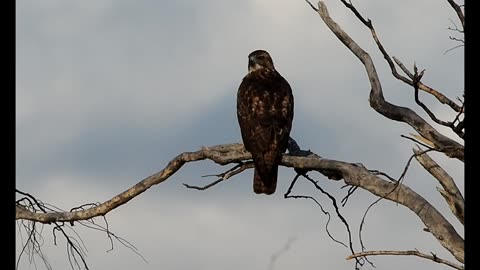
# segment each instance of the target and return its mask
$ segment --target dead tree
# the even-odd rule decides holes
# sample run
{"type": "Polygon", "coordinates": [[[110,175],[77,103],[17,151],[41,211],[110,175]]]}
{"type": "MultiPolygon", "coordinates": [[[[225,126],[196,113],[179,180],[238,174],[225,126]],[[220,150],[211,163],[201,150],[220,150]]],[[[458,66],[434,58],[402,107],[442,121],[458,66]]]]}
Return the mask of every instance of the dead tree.
{"type": "MultiPolygon", "coordinates": [[[[361,258],[377,255],[412,255],[431,260],[458,269],[464,269],[464,240],[447,219],[432,204],[401,181],[410,163],[414,159],[426,169],[438,182],[442,188],[437,188],[454,215],[463,225],[464,221],[464,199],[452,177],[429,156],[429,152],[440,152],[453,159],[464,161],[464,146],[440,132],[412,109],[395,105],[385,100],[381,83],[376,71],[374,63],[367,52],[356,43],[329,14],[327,7],[323,1],[318,2],[318,7],[307,1],[311,8],[315,10],[329,29],[363,64],[371,86],[369,98],[370,106],[376,111],[389,119],[407,124],[417,132],[407,138],[417,143],[400,179],[395,179],[382,172],[368,169],[360,163],[327,159],[309,151],[300,150],[293,138],[290,142],[289,153],[283,156],[281,165],[294,168],[300,177],[310,171],[317,171],[333,181],[342,181],[348,186],[364,189],[380,199],[390,200],[409,208],[423,223],[426,231],[432,234],[438,241],[458,262],[452,262],[438,257],[434,254],[427,254],[414,250],[397,251],[391,250],[383,250],[354,252],[346,259],[361,258]]],[[[49,206],[30,194],[17,190],[17,195],[22,197],[16,201],[16,220],[21,222],[29,234],[28,242],[41,254],[36,238],[36,224],[49,224],[67,239],[72,264],[82,265],[88,269],[80,242],[65,232],[64,228],[78,223],[105,231],[109,237],[113,237],[128,247],[135,251],[134,247],[108,230],[108,226],[102,226],[90,221],[96,217],[104,217],[111,211],[128,202],[148,189],[167,180],[187,163],[204,160],[210,160],[220,165],[233,165],[230,169],[217,176],[218,180],[204,187],[193,186],[185,184],[186,188],[205,189],[224,181],[252,167],[251,156],[244,148],[242,144],[226,144],[202,148],[193,152],[185,152],[172,159],[164,169],[144,179],[125,191],[102,203],[96,204],[87,204],[64,211],[49,206]]],[[[448,127],[460,138],[464,138],[464,101],[459,99],[460,104],[448,98],[439,91],[421,82],[424,71],[419,71],[415,65],[411,71],[397,58],[391,56],[383,46],[371,20],[365,18],[350,2],[340,0],[371,33],[372,37],[388,64],[394,77],[413,89],[415,102],[430,118],[435,124],[448,127]],[[431,95],[456,113],[456,118],[449,120],[439,119],[419,98],[420,91],[431,95]],[[397,72],[398,67],[404,74],[397,72]]],[[[461,28],[456,27],[456,31],[463,33],[464,19],[464,9],[452,0],[447,0],[460,20],[461,28]]]]}

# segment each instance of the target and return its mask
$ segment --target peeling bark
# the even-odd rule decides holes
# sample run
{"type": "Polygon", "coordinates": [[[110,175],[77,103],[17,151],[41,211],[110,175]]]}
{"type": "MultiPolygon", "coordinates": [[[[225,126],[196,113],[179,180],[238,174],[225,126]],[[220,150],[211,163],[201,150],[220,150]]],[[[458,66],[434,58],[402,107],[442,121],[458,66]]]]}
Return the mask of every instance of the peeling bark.
{"type": "MultiPolygon", "coordinates": [[[[381,84],[372,60],[367,52],[362,49],[329,15],[326,5],[321,1],[318,2],[318,13],[327,26],[337,37],[364,65],[371,85],[371,89],[369,98],[370,106],[379,113],[392,120],[403,122],[408,124],[422,136],[432,142],[437,150],[444,153],[449,157],[458,159],[464,162],[464,146],[440,133],[414,111],[409,108],[395,105],[385,100],[381,84]]],[[[378,39],[372,26],[372,34],[378,45],[378,39]]],[[[366,25],[372,25],[369,20],[366,25]]]]}
{"type": "MultiPolygon", "coordinates": [[[[344,179],[345,183],[365,189],[375,195],[401,204],[412,210],[422,221],[429,230],[445,248],[451,252],[459,261],[463,262],[464,241],[449,222],[425,199],[406,186],[387,181],[371,173],[363,166],[357,164],[321,158],[312,152],[307,156],[301,156],[283,155],[281,166],[317,171],[334,180],[344,179]]],[[[193,152],[186,152],[179,155],[175,158],[161,171],[146,178],[127,190],[99,205],[88,209],[70,212],[35,213],[18,204],[16,208],[16,219],[25,219],[42,223],[61,222],[71,222],[79,220],[84,220],[103,215],[124,204],[153,186],[166,180],[181,168],[185,163],[209,159],[220,165],[233,164],[252,159],[251,155],[245,150],[242,144],[228,144],[209,147],[204,147],[200,150],[193,152]]]]}

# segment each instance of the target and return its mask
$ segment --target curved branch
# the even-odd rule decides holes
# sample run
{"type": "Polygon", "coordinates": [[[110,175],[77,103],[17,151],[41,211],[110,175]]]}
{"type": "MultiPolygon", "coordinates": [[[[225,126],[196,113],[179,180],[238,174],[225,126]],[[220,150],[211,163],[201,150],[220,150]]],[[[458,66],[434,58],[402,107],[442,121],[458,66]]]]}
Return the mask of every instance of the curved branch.
{"type": "MultiPolygon", "coordinates": [[[[412,210],[422,221],[435,238],[450,252],[454,255],[457,260],[464,262],[464,241],[449,222],[427,201],[421,196],[406,186],[397,184],[383,179],[358,164],[321,158],[313,153],[307,156],[283,155],[281,166],[291,167],[303,170],[312,170],[317,171],[331,179],[338,180],[343,178],[346,184],[363,188],[375,195],[401,204],[412,210]],[[396,186],[397,190],[393,194],[391,190],[396,186]]],[[[43,223],[48,223],[56,221],[70,221],[85,220],[97,216],[104,215],[119,206],[127,202],[154,185],[163,182],[181,168],[185,163],[208,159],[222,165],[237,163],[251,159],[251,155],[245,150],[242,144],[228,144],[209,147],[203,147],[200,151],[182,153],[175,158],[161,171],[146,178],[126,191],[99,205],[88,209],[70,212],[33,213],[17,203],[16,214],[16,219],[26,219],[43,223]]]]}
{"type": "Polygon", "coordinates": [[[205,177],[214,176],[218,177],[218,179],[204,186],[196,186],[183,183],[184,186],[191,189],[201,190],[205,190],[223,181],[227,180],[235,175],[240,173],[247,169],[254,168],[253,160],[249,162],[242,163],[244,162],[242,162],[230,169],[223,173],[215,175],[206,175],[202,177],[205,177]]]}
{"type": "Polygon", "coordinates": [[[227,144],[215,146],[211,148],[205,147],[198,151],[194,152],[186,152],[179,155],[175,158],[161,171],[146,178],[127,190],[107,201],[94,207],[83,210],[68,212],[35,213],[28,210],[21,205],[17,204],[16,209],[16,219],[25,219],[48,224],[54,222],[71,222],[79,220],[86,220],[95,217],[104,215],[116,208],[126,203],[149,188],[166,180],[183,166],[185,163],[207,159],[207,158],[223,165],[230,163],[236,160],[243,160],[248,159],[252,156],[244,149],[242,144],[227,144]]]}
{"type": "MultiPolygon", "coordinates": [[[[318,13],[328,27],[337,37],[365,66],[371,86],[371,90],[369,99],[371,107],[384,116],[392,120],[403,122],[408,124],[424,137],[431,141],[437,150],[443,152],[449,157],[458,159],[464,162],[464,147],[457,142],[441,134],[411,109],[395,105],[388,102],[384,98],[381,85],[372,60],[368,54],[354,41],[350,37],[329,15],[327,8],[323,2],[319,1],[319,9],[318,13]]],[[[371,33],[376,37],[374,32],[371,33]]]]}
{"type": "Polygon", "coordinates": [[[461,7],[452,0],[447,0],[448,2],[455,11],[457,13],[457,17],[458,16],[463,28],[465,27],[464,22],[465,18],[464,17],[463,10],[462,12],[461,7]]]}
{"type": "Polygon", "coordinates": [[[418,74],[416,65],[415,67],[414,65],[414,70],[415,74],[413,75],[414,91],[414,99],[417,104],[426,112],[435,123],[451,128],[460,138],[463,138],[464,136],[462,129],[456,130],[459,129],[455,126],[454,122],[457,121],[459,116],[460,116],[461,112],[455,117],[454,121],[449,122],[438,119],[435,115],[419,98],[419,88],[420,80],[423,75],[424,70],[419,74],[418,74]]]}
{"type": "Polygon", "coordinates": [[[375,195],[406,206],[416,214],[435,237],[456,259],[463,263],[464,259],[464,241],[454,228],[437,209],[436,209],[424,198],[405,185],[404,184],[397,186],[395,192],[390,192],[398,184],[384,180],[370,172],[367,168],[362,167],[355,164],[339,161],[306,157],[300,157],[284,156],[282,163],[286,166],[318,171],[325,170],[332,170],[342,175],[346,184],[360,187],[375,195]]]}
{"type": "Polygon", "coordinates": [[[463,270],[464,268],[463,266],[456,264],[444,259],[442,259],[438,257],[434,254],[430,255],[422,253],[416,250],[408,250],[406,251],[367,251],[358,253],[351,255],[346,258],[348,260],[359,257],[369,256],[376,255],[409,255],[416,256],[427,259],[431,260],[438,263],[444,264],[456,269],[463,270]]]}
{"type": "MultiPolygon", "coordinates": [[[[433,95],[440,103],[445,104],[449,106],[455,111],[459,113],[463,113],[463,107],[457,104],[438,91],[426,85],[421,82],[418,82],[418,86],[420,90],[422,90],[427,93],[433,95]]],[[[394,56],[392,57],[395,62],[410,79],[413,79],[414,75],[410,72],[400,60],[394,56]]],[[[413,87],[413,81],[406,78],[402,76],[397,73],[395,68],[392,63],[390,66],[392,70],[393,75],[398,79],[403,81],[413,87]]],[[[389,57],[385,51],[384,56],[388,61],[389,57]]]]}
{"type": "MultiPolygon", "coordinates": [[[[373,38],[378,47],[388,64],[391,70],[393,76],[397,79],[411,86],[414,86],[413,77],[410,71],[407,70],[403,64],[399,63],[398,59],[389,55],[383,46],[378,37],[374,28],[371,20],[366,20],[351,3],[347,3],[346,0],[341,0],[342,3],[353,12],[358,19],[366,26],[370,29],[373,38]],[[403,76],[398,73],[392,59],[396,62],[409,78],[403,76]]],[[[418,85],[419,89],[435,96],[440,103],[449,105],[453,110],[457,112],[461,112],[462,108],[454,102],[439,92],[432,88],[426,85],[419,81],[418,85]]],[[[314,9],[318,12],[320,10],[314,9]]]]}
{"type": "Polygon", "coordinates": [[[464,199],[458,188],[455,183],[452,177],[435,162],[427,153],[423,153],[418,149],[413,149],[413,151],[417,160],[430,174],[436,178],[441,185],[442,185],[443,189],[438,189],[441,195],[444,197],[453,213],[462,224],[464,224],[464,199]]]}

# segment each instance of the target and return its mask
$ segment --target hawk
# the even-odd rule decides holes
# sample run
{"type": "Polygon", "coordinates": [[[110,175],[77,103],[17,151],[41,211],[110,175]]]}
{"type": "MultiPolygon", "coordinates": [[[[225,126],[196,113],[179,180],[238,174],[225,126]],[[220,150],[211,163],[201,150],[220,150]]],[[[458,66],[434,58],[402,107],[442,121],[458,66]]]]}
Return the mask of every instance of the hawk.
{"type": "Polygon", "coordinates": [[[290,85],[277,71],[268,52],[263,50],[256,50],[248,55],[248,72],[240,84],[237,95],[237,116],[245,149],[251,153],[255,167],[254,172],[253,189],[256,194],[273,194],[276,189],[278,168],[282,155],[287,149],[292,124],[294,108],[294,99],[290,85]]]}

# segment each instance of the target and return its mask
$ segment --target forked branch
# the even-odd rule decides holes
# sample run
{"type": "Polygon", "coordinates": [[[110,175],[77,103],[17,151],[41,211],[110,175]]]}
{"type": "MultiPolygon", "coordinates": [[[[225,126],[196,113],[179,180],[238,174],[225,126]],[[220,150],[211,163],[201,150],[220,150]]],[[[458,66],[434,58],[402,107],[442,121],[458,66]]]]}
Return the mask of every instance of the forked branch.
{"type": "MultiPolygon", "coordinates": [[[[318,2],[319,8],[318,13],[327,26],[348,49],[364,64],[371,86],[370,96],[369,99],[371,107],[381,114],[389,119],[406,123],[416,130],[418,133],[433,143],[436,150],[444,153],[449,157],[458,159],[464,162],[464,147],[457,142],[441,134],[415,112],[409,108],[398,106],[390,103],[384,98],[381,84],[374,66],[373,62],[368,53],[363,50],[329,15],[326,7],[322,0],[318,2]]],[[[377,42],[376,34],[373,30],[372,33],[377,42]]],[[[367,26],[371,23],[368,19],[367,26]]],[[[384,51],[383,47],[379,48],[384,51]]]]}
{"type": "MultiPolygon", "coordinates": [[[[388,64],[391,70],[393,76],[399,80],[411,86],[414,86],[412,73],[406,69],[404,65],[400,65],[398,60],[394,57],[390,57],[380,40],[374,28],[372,21],[369,19],[365,19],[352,4],[344,0],[341,0],[342,3],[353,12],[358,19],[370,30],[373,38],[378,47],[388,64]],[[400,67],[408,77],[408,78],[398,73],[394,64],[392,58],[400,67]]],[[[428,93],[436,97],[439,102],[449,105],[453,110],[457,112],[461,112],[462,108],[453,101],[442,94],[438,91],[426,85],[419,81],[418,87],[419,89],[428,93]]],[[[318,12],[318,9],[315,10],[318,12]]]]}
{"type": "MultiPolygon", "coordinates": [[[[453,101],[438,91],[430,87],[425,85],[421,82],[419,82],[418,85],[419,89],[435,97],[440,103],[449,105],[452,109],[458,113],[463,113],[463,106],[461,106],[457,104],[453,101]]],[[[404,81],[409,85],[413,86],[413,76],[414,76],[405,66],[399,59],[394,56],[392,57],[395,62],[409,78],[404,81]]],[[[403,78],[405,78],[404,77],[400,75],[394,69],[394,65],[393,68],[392,73],[393,73],[395,77],[399,76],[403,78]]]]}
{"type": "MultiPolygon", "coordinates": [[[[463,255],[464,241],[449,222],[426,200],[405,185],[398,186],[394,195],[391,191],[395,184],[372,173],[366,168],[357,164],[334,160],[324,159],[313,153],[306,151],[312,154],[305,156],[297,156],[285,154],[282,159],[281,165],[307,171],[318,171],[330,179],[337,180],[344,179],[345,183],[352,186],[357,186],[370,192],[377,196],[402,204],[412,210],[422,221],[436,239],[460,261],[463,262],[463,255]]],[[[37,213],[32,212],[18,204],[16,208],[16,219],[25,219],[45,223],[60,221],[66,222],[82,220],[86,220],[96,216],[102,216],[137,196],[149,188],[166,180],[182,167],[185,163],[208,159],[220,165],[237,164],[251,159],[251,155],[245,150],[242,144],[227,144],[203,148],[195,152],[186,152],[179,155],[175,158],[161,171],[146,178],[127,190],[107,201],[91,208],[70,212],[59,212],[37,213]]]]}
{"type": "Polygon", "coordinates": [[[361,252],[351,255],[346,258],[348,260],[359,257],[379,255],[390,255],[415,256],[431,260],[438,263],[444,264],[456,269],[462,270],[465,268],[461,265],[456,264],[444,259],[440,258],[434,254],[433,253],[430,255],[422,253],[416,250],[408,250],[406,251],[369,251],[361,252]]]}
{"type": "Polygon", "coordinates": [[[453,179],[450,175],[433,160],[427,153],[423,153],[418,149],[413,149],[413,151],[417,160],[430,174],[436,178],[441,185],[443,189],[438,189],[442,196],[444,197],[453,213],[462,224],[464,224],[464,199],[453,179]]]}
{"type": "Polygon", "coordinates": [[[54,222],[71,222],[79,220],[87,220],[97,216],[102,216],[114,209],[126,203],[130,200],[142,193],[154,185],[158,184],[166,180],[181,168],[185,163],[207,159],[211,160],[222,165],[245,160],[250,159],[251,155],[245,150],[242,144],[227,144],[215,146],[211,148],[205,147],[198,151],[194,152],[185,152],[179,155],[175,158],[161,171],[146,178],[127,190],[107,201],[91,208],[68,212],[35,213],[18,204],[16,206],[16,219],[25,219],[48,224],[54,222]]]}
{"type": "MultiPolygon", "coordinates": [[[[455,122],[457,122],[461,113],[457,114],[457,115],[453,121],[444,121],[437,118],[434,114],[424,103],[420,101],[419,96],[419,87],[420,81],[423,75],[424,69],[419,75],[416,65],[414,65],[414,73],[413,77],[414,91],[414,99],[417,104],[426,112],[435,123],[451,128],[460,138],[464,138],[463,126],[462,128],[458,128],[459,125],[455,126],[455,122]]],[[[462,106],[462,110],[463,112],[463,108],[462,106]]]]}

